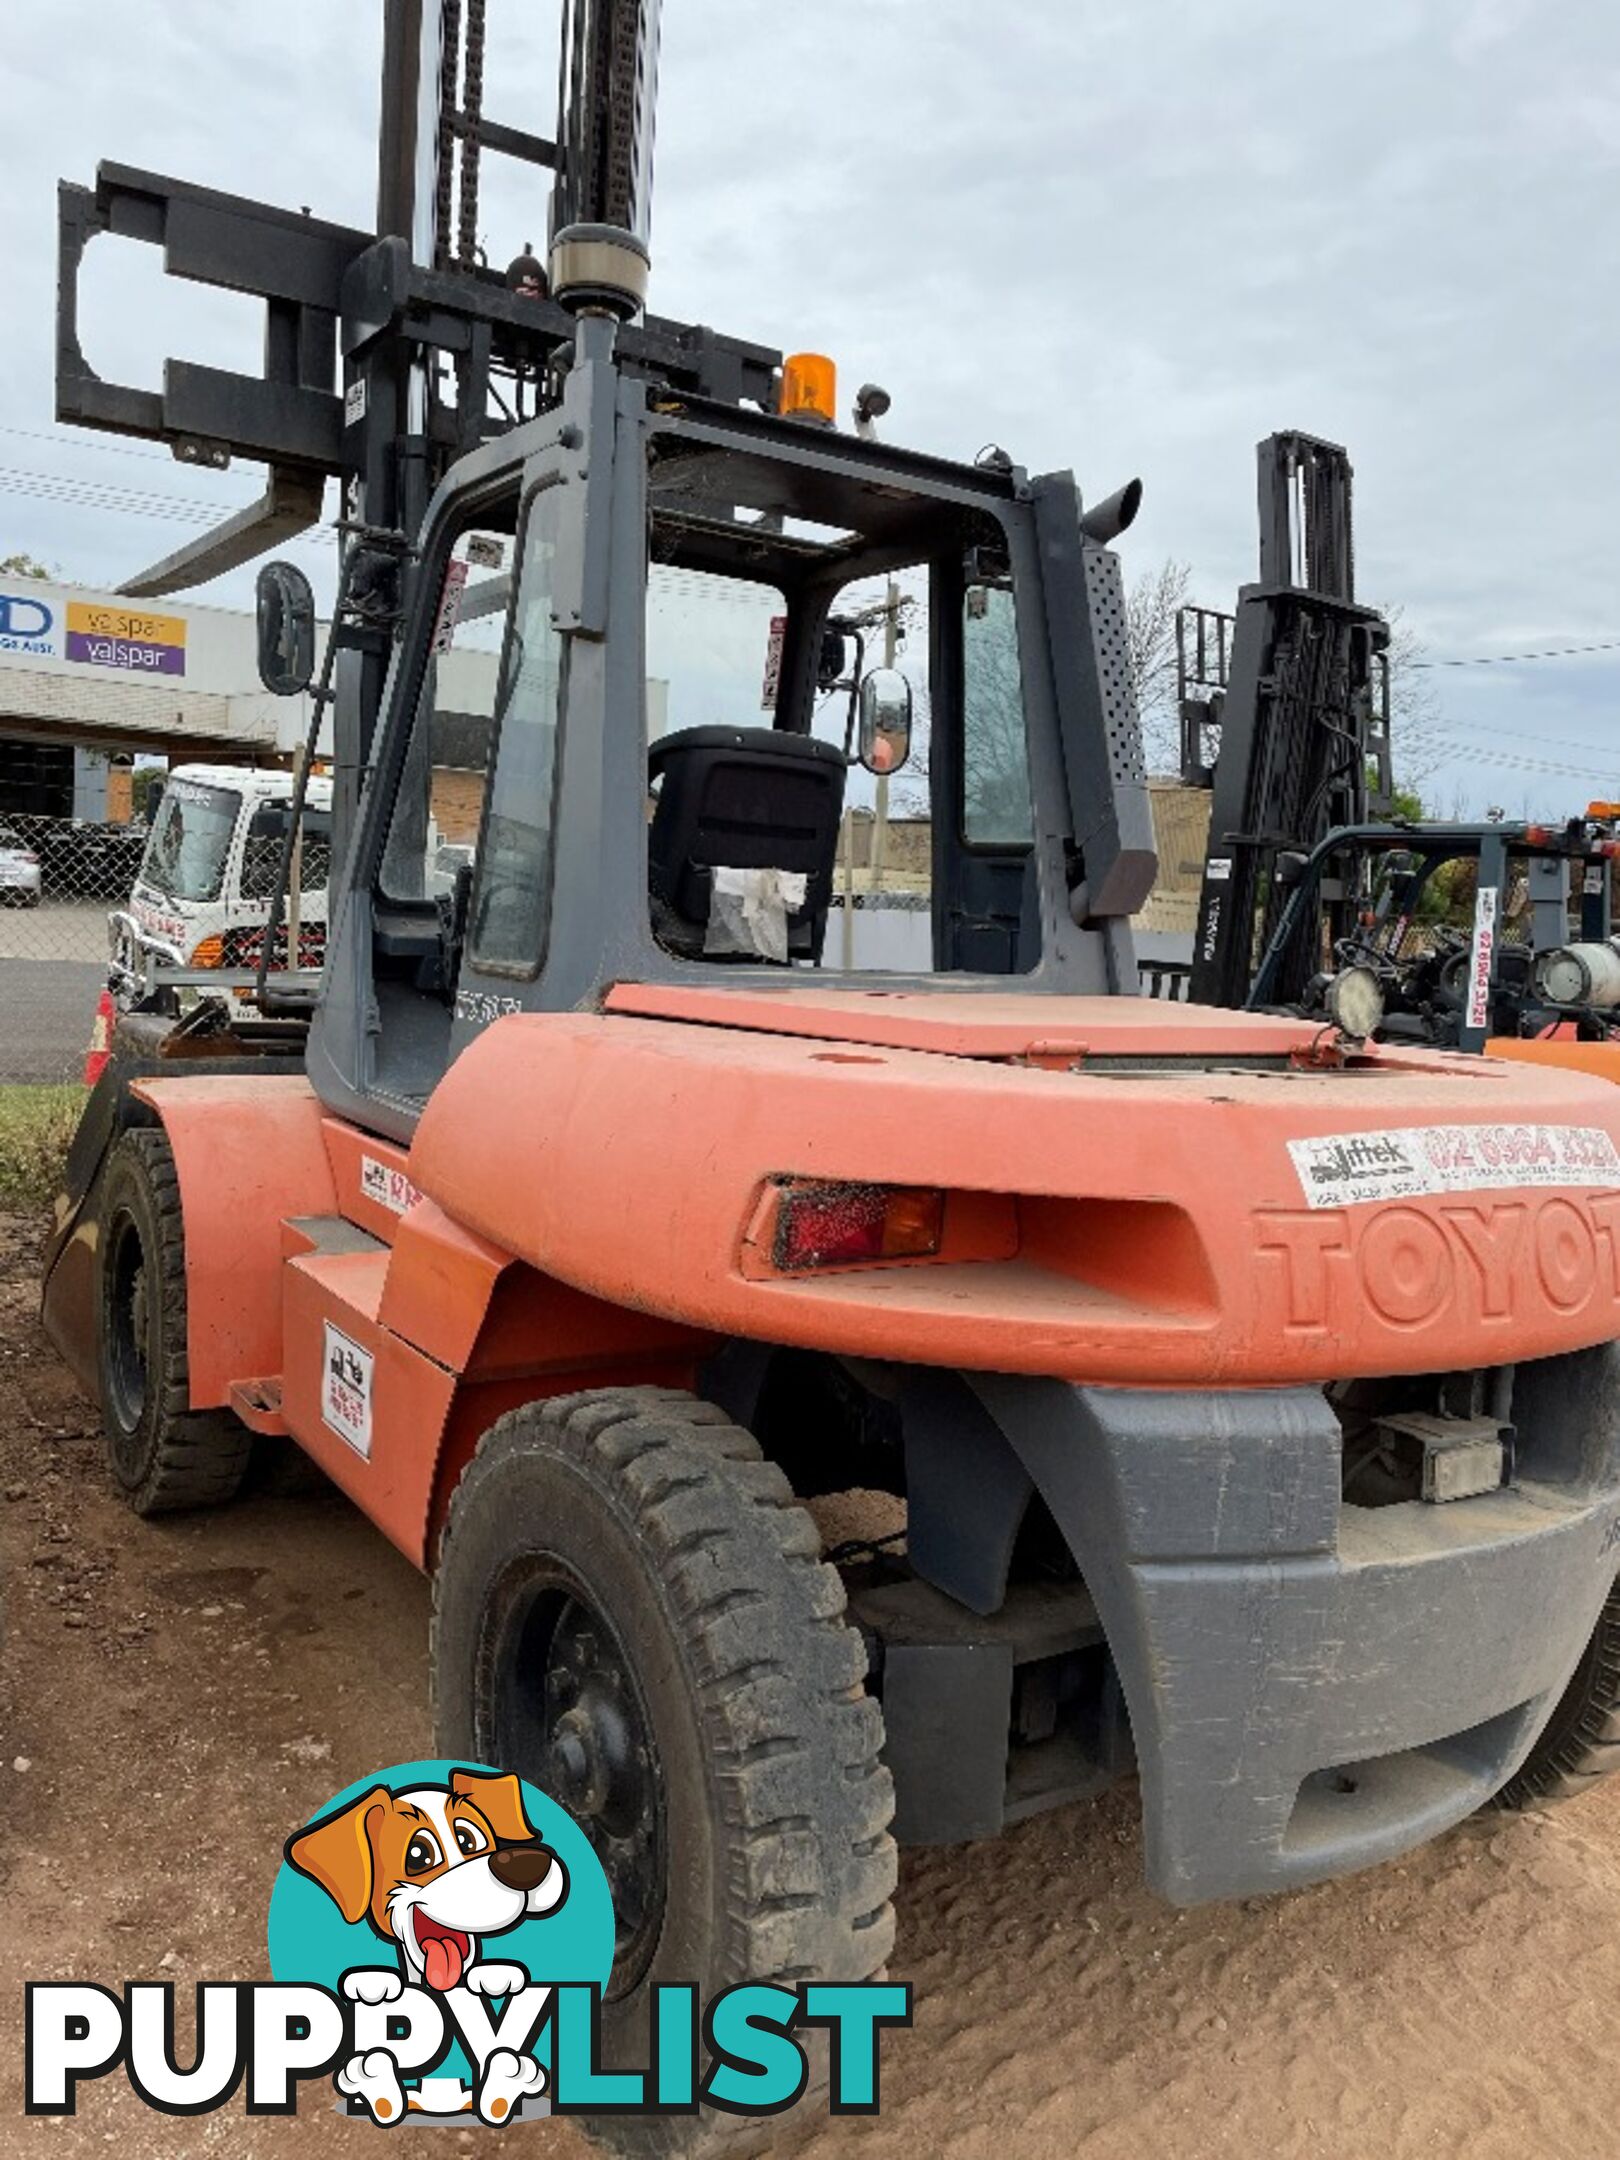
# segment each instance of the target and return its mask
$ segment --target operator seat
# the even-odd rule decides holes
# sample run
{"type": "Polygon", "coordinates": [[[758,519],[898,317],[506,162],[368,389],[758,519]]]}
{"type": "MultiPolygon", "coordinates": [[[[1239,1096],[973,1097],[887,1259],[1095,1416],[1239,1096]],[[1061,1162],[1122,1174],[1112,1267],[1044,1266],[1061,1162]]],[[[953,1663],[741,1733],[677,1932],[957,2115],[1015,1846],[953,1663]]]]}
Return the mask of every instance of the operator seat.
{"type": "Polygon", "coordinates": [[[716,869],[772,870],[805,875],[804,905],[786,911],[788,958],[820,961],[832,892],[847,766],[842,750],[810,737],[777,730],[710,726],[685,729],[656,740],[649,750],[649,783],[659,786],[650,832],[649,876],[654,931],[664,948],[683,957],[748,958],[749,954],[705,953],[716,869]]]}

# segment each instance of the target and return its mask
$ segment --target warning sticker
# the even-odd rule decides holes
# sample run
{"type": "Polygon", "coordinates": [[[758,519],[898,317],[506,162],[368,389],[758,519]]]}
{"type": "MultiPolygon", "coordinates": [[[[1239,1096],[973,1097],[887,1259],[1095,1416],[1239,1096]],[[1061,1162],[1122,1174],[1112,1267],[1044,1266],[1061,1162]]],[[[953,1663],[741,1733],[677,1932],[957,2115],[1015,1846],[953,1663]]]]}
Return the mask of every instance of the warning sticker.
{"type": "Polygon", "coordinates": [[[322,1413],[325,1423],[363,1458],[369,1460],[372,1443],[372,1404],[374,1355],[327,1322],[325,1331],[322,1413]]]}
{"type": "Polygon", "coordinates": [[[403,1172],[363,1153],[361,1161],[360,1186],[364,1197],[396,1214],[404,1214],[422,1198],[420,1192],[403,1172]]]}
{"type": "Polygon", "coordinates": [[[1315,1209],[1502,1187],[1620,1186],[1620,1154],[1608,1133],[1600,1129],[1539,1125],[1443,1126],[1370,1131],[1287,1142],[1308,1206],[1315,1209]]]}

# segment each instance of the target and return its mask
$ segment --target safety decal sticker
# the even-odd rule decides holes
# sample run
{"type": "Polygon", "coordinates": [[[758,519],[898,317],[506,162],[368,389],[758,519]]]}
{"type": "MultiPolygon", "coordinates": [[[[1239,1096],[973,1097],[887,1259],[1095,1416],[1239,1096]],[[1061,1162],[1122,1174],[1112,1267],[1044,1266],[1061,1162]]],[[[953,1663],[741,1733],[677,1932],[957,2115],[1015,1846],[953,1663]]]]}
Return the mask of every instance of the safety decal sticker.
{"type": "Polygon", "coordinates": [[[1317,1209],[1503,1187],[1620,1186],[1620,1154],[1609,1134],[1601,1129],[1540,1125],[1445,1125],[1316,1137],[1286,1143],[1309,1208],[1317,1209]]]}
{"type": "Polygon", "coordinates": [[[362,1154],[360,1184],[363,1197],[396,1214],[403,1214],[416,1205],[421,1198],[420,1192],[404,1173],[367,1154],[362,1154]]]}
{"type": "Polygon", "coordinates": [[[372,1444],[373,1355],[328,1322],[325,1327],[322,1415],[325,1423],[363,1458],[369,1460],[372,1444]]]}

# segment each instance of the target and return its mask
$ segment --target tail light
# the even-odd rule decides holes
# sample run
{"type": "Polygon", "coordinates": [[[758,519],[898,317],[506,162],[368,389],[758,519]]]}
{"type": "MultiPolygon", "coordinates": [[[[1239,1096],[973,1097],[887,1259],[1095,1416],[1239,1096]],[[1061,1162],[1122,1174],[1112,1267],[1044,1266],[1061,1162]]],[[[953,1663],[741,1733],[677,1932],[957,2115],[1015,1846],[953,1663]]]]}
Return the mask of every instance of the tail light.
{"type": "Polygon", "coordinates": [[[942,1190],[857,1183],[791,1181],[780,1187],[773,1255],[774,1266],[781,1272],[798,1272],[882,1261],[931,1257],[939,1252],[943,1233],[945,1195],[942,1190]]]}

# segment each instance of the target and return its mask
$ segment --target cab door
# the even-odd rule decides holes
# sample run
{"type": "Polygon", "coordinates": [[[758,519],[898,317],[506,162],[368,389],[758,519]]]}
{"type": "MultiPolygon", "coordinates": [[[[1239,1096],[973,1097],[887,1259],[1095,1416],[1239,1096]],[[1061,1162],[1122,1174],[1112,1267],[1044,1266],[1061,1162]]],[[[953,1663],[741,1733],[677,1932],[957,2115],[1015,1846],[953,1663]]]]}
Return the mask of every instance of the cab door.
{"type": "Polygon", "coordinates": [[[486,453],[471,461],[467,483],[444,495],[430,522],[384,711],[308,1056],[309,1075],[324,1103],[376,1131],[407,1140],[427,1098],[470,1032],[457,1015],[490,1011],[468,960],[476,923],[479,954],[502,969],[494,995],[510,1010],[521,893],[545,890],[543,861],[533,860],[545,820],[523,810],[491,819],[491,778],[500,762],[513,775],[533,764],[557,718],[556,628],[519,609],[522,549],[552,545],[562,525],[568,461],[553,440],[561,426],[551,419],[536,451],[522,461],[486,453]],[[532,521],[527,506],[539,498],[556,507],[532,521]],[[495,867],[485,876],[486,846],[495,867]]]}

